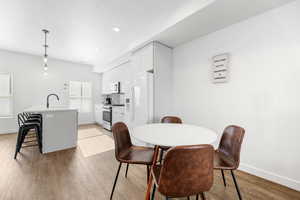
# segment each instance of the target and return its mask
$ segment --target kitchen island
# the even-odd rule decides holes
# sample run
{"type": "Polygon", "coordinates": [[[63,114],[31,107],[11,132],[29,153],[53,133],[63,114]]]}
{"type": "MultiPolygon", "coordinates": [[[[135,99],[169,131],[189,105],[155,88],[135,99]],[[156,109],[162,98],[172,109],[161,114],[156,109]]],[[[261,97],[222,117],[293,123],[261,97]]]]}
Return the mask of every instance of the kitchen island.
{"type": "Polygon", "coordinates": [[[46,106],[34,106],[24,110],[26,112],[37,113],[42,114],[43,119],[42,128],[43,128],[42,135],[42,145],[43,145],[42,149],[43,153],[47,153],[77,147],[78,127],[78,113],[77,109],[70,108],[66,106],[60,106],[47,108],[46,106]]]}

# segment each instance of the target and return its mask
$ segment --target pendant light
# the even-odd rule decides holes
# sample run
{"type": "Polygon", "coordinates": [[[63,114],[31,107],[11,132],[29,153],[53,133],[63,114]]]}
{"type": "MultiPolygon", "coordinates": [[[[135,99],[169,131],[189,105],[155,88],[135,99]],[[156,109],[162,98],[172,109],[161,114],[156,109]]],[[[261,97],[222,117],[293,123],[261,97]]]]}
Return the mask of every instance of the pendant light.
{"type": "Polygon", "coordinates": [[[44,43],[43,47],[44,47],[43,64],[44,70],[44,75],[48,75],[47,70],[48,72],[48,58],[47,49],[49,46],[47,44],[47,34],[49,34],[49,30],[43,29],[42,31],[44,34],[44,43]]]}

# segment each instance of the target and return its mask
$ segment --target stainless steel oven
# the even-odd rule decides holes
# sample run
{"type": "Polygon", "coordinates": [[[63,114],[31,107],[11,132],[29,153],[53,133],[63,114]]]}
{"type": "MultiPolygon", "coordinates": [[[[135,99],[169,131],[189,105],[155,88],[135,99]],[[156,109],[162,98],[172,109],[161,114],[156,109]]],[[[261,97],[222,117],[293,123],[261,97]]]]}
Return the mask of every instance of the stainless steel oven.
{"type": "Polygon", "coordinates": [[[102,116],[103,114],[102,118],[103,116],[103,127],[108,130],[111,130],[112,124],[112,107],[110,106],[103,106],[103,111],[102,116]]]}

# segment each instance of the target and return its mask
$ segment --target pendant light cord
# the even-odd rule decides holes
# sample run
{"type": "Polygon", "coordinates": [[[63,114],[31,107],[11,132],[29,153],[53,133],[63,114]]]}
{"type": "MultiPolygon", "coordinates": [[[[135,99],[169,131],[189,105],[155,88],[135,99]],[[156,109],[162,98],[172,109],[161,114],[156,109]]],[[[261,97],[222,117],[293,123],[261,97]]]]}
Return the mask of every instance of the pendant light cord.
{"type": "Polygon", "coordinates": [[[44,57],[45,57],[49,56],[47,54],[47,47],[48,49],[47,40],[47,35],[49,32],[49,31],[45,29],[41,30],[43,31],[45,35],[44,42],[45,40],[44,49],[45,47],[44,53],[45,51],[44,57]]]}

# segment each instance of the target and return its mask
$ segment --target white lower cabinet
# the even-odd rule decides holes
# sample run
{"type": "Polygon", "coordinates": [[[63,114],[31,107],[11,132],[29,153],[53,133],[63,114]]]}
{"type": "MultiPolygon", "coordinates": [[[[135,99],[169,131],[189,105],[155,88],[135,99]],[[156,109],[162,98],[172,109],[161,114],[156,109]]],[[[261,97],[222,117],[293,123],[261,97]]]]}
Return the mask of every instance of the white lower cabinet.
{"type": "Polygon", "coordinates": [[[95,120],[97,124],[102,125],[103,123],[103,116],[102,118],[103,113],[102,115],[103,111],[102,109],[103,105],[101,104],[96,104],[95,106],[95,110],[94,112],[95,116],[95,120]]]}
{"type": "Polygon", "coordinates": [[[121,122],[125,122],[125,106],[113,106],[112,109],[112,126],[114,123],[121,122]]]}

